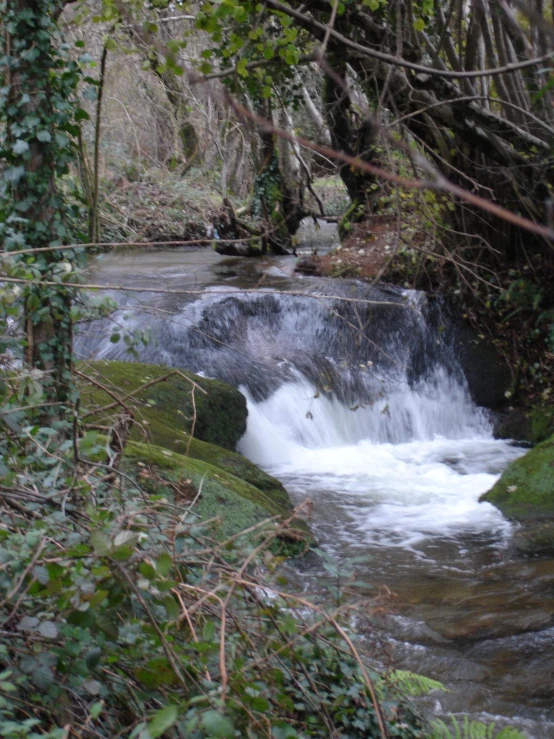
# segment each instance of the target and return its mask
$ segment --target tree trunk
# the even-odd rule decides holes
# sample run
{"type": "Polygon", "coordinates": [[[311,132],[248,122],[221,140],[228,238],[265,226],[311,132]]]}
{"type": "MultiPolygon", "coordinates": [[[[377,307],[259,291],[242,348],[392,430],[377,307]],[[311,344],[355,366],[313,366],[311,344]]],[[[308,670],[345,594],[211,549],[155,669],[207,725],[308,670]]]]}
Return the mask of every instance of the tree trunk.
{"type": "MultiPolygon", "coordinates": [[[[301,182],[301,171],[294,154],[294,150],[289,142],[278,143],[274,133],[266,129],[260,129],[259,134],[260,145],[256,147],[254,191],[252,207],[253,214],[264,220],[268,247],[275,253],[287,254],[292,247],[292,236],[297,230],[302,219],[305,215],[301,182]]],[[[257,112],[268,120],[273,121],[273,109],[269,100],[265,100],[257,106],[257,112]]],[[[286,128],[291,125],[285,111],[280,121],[286,128]]]]}
{"type": "MultiPolygon", "coordinates": [[[[332,72],[326,73],[324,95],[325,113],[333,148],[352,157],[358,157],[364,161],[371,162],[374,158],[375,130],[368,117],[357,114],[353,109],[347,79],[347,66],[345,61],[337,56],[333,56],[330,60],[332,72]]],[[[373,210],[373,203],[376,187],[376,181],[374,176],[346,164],[339,166],[339,173],[351,200],[351,206],[339,224],[341,238],[350,231],[352,224],[366,220],[373,210]]]]}

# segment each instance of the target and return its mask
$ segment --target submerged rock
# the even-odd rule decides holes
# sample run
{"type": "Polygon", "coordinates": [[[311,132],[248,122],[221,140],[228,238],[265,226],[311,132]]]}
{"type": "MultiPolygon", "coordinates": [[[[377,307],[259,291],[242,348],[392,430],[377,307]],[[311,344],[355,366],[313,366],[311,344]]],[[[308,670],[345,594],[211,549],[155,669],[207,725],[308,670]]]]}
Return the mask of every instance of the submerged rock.
{"type": "Polygon", "coordinates": [[[554,436],[531,449],[528,453],[511,463],[491,490],[484,494],[480,499],[491,503],[501,510],[505,516],[522,524],[522,528],[516,533],[515,543],[522,551],[533,553],[554,551],[554,436]]]}

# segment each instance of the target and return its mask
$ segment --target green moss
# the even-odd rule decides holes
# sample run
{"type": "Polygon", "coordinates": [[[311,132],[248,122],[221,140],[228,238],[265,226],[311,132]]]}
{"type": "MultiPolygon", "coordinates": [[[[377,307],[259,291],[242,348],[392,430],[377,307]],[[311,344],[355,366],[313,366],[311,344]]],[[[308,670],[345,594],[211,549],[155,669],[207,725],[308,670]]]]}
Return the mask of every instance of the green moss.
{"type": "MultiPolygon", "coordinates": [[[[202,492],[194,510],[203,520],[219,516],[220,522],[217,531],[218,536],[225,538],[275,515],[287,517],[291,514],[290,500],[278,502],[261,490],[231,474],[204,461],[189,458],[151,444],[129,442],[125,448],[124,467],[127,472],[138,474],[142,485],[152,492],[158,492],[167,495],[168,487],[165,483],[178,483],[184,480],[190,480],[195,490],[202,492]],[[146,468],[156,473],[140,476],[140,472],[146,468]]],[[[310,539],[308,528],[301,520],[294,524],[295,535],[289,538],[300,548],[299,542],[310,539]]],[[[170,493],[175,490],[169,486],[170,493]]]]}
{"type": "Polygon", "coordinates": [[[520,521],[526,521],[554,516],[554,436],[546,441],[540,444],[523,456],[511,463],[493,488],[482,496],[481,500],[492,503],[508,517],[520,521]]]}
{"type": "MultiPolygon", "coordinates": [[[[172,401],[158,394],[156,405],[149,405],[147,401],[153,399],[155,386],[140,393],[135,401],[129,401],[135,415],[135,423],[131,435],[131,440],[150,443],[216,466],[249,483],[265,493],[278,505],[290,509],[290,500],[286,491],[278,480],[267,474],[243,456],[227,449],[190,436],[187,432],[188,425],[175,399],[180,394],[191,393],[187,383],[179,377],[172,377],[163,384],[172,401]]],[[[119,386],[118,391],[128,392],[144,383],[146,377],[163,376],[168,369],[150,365],[121,363],[117,362],[99,362],[87,367],[87,372],[104,384],[109,380],[118,379],[122,383],[126,381],[134,384],[119,386]],[[122,369],[117,365],[125,365],[131,372],[122,379],[122,369]]],[[[112,399],[103,391],[89,386],[84,392],[85,404],[107,405],[112,399]]],[[[95,420],[107,426],[120,412],[120,407],[110,411],[101,419],[95,420]]],[[[210,392],[214,382],[197,377],[210,392]]]]}
{"type": "Polygon", "coordinates": [[[549,438],[554,432],[554,408],[550,407],[536,407],[530,412],[531,436],[530,440],[534,443],[539,443],[549,438]]]}
{"type": "MultiPolygon", "coordinates": [[[[192,396],[193,385],[182,377],[176,375],[145,389],[126,402],[135,414],[135,426],[132,438],[143,441],[148,440],[165,447],[181,452],[185,451],[195,412],[194,438],[232,450],[246,430],[247,409],[245,399],[239,391],[224,383],[183,371],[184,375],[202,388],[206,393],[196,388],[192,396]]],[[[151,380],[162,377],[173,370],[169,367],[130,362],[99,361],[90,363],[80,369],[119,396],[130,393],[151,380]]],[[[105,406],[113,400],[107,392],[93,386],[85,386],[83,390],[83,406],[105,406]]],[[[110,419],[120,412],[119,407],[96,419],[98,423],[109,425],[110,419]]]]}

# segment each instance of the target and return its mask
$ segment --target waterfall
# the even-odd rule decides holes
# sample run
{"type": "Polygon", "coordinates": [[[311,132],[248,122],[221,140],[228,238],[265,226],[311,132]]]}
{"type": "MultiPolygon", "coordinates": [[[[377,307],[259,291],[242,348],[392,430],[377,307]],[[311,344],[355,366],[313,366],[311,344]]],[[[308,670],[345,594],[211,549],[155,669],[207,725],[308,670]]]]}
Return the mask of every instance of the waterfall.
{"type": "MultiPolygon", "coordinates": [[[[191,369],[228,382],[240,388],[247,399],[249,411],[248,429],[239,446],[242,453],[283,480],[293,495],[325,495],[325,506],[335,506],[343,522],[339,535],[349,535],[353,525],[360,543],[383,539],[410,546],[432,534],[463,531],[509,531],[509,525],[494,507],[477,503],[479,496],[493,484],[495,477],[520,450],[493,439],[488,413],[474,404],[456,351],[455,328],[438,303],[429,301],[423,293],[386,288],[369,288],[359,282],[320,283],[315,297],[267,291],[208,289],[198,298],[167,309],[158,304],[145,309],[139,304],[120,310],[114,323],[131,334],[149,324],[153,338],[149,345],[136,347],[140,360],[191,369]]],[[[105,358],[128,359],[123,343],[111,343],[104,323],[79,341],[80,351],[105,358]]]]}

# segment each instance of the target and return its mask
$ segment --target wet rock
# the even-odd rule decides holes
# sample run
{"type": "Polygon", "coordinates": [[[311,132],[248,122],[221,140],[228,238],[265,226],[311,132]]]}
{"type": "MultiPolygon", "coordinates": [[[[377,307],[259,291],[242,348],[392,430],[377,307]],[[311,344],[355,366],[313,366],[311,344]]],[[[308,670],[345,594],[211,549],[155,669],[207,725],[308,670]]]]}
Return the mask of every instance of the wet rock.
{"type": "Polygon", "coordinates": [[[554,432],[554,408],[538,406],[533,408],[525,407],[511,407],[497,414],[495,421],[495,437],[502,439],[512,439],[518,441],[526,441],[533,444],[537,444],[549,438],[554,432]]]}
{"type": "Polygon", "coordinates": [[[295,267],[295,271],[302,274],[319,276],[322,274],[321,265],[320,259],[316,256],[306,256],[299,259],[295,267]]]}
{"type": "Polygon", "coordinates": [[[540,444],[510,464],[492,489],[481,497],[481,501],[486,501],[491,503],[501,510],[503,514],[514,520],[522,522],[554,518],[554,436],[548,440],[540,444]]]}
{"type": "Polygon", "coordinates": [[[434,620],[431,614],[428,621],[433,628],[445,638],[454,641],[481,641],[485,639],[494,639],[542,630],[554,624],[554,604],[550,603],[550,609],[539,610],[527,607],[522,603],[520,607],[496,608],[486,610],[477,608],[457,609],[443,609],[440,620],[434,620]]]}
{"type": "MultiPolygon", "coordinates": [[[[86,364],[85,372],[109,390],[119,396],[133,395],[125,401],[135,415],[135,427],[132,438],[142,430],[142,436],[135,439],[140,442],[145,438],[161,446],[173,448],[177,439],[182,446],[177,451],[183,453],[188,445],[186,435],[194,428],[193,436],[197,439],[234,451],[239,440],[246,430],[247,410],[245,398],[238,390],[222,382],[198,376],[186,371],[163,378],[174,370],[170,367],[134,362],[99,361],[86,364]],[[142,386],[160,378],[159,382],[139,391],[142,386]],[[193,398],[191,390],[195,387],[193,398]]],[[[102,406],[112,402],[114,398],[96,385],[85,389],[85,403],[102,406]]],[[[121,409],[117,408],[111,412],[119,413],[121,409]]]]}
{"type": "Polygon", "coordinates": [[[528,409],[516,407],[512,407],[495,415],[494,419],[494,434],[496,439],[510,439],[516,441],[530,441],[532,436],[532,429],[528,409]]]}
{"type": "Polygon", "coordinates": [[[513,384],[512,372],[507,362],[497,351],[490,341],[479,335],[468,326],[460,325],[456,328],[454,348],[467,380],[473,401],[479,405],[493,408],[505,405],[507,401],[507,396],[513,384]]]}
{"type": "Polygon", "coordinates": [[[524,524],[516,534],[514,542],[521,551],[530,554],[554,552],[554,436],[510,464],[493,488],[482,496],[480,500],[489,502],[499,508],[506,517],[524,524]]]}
{"type": "Polygon", "coordinates": [[[517,549],[524,554],[535,555],[550,554],[554,552],[554,521],[546,521],[541,523],[529,523],[524,525],[515,533],[513,541],[517,549]]]}

